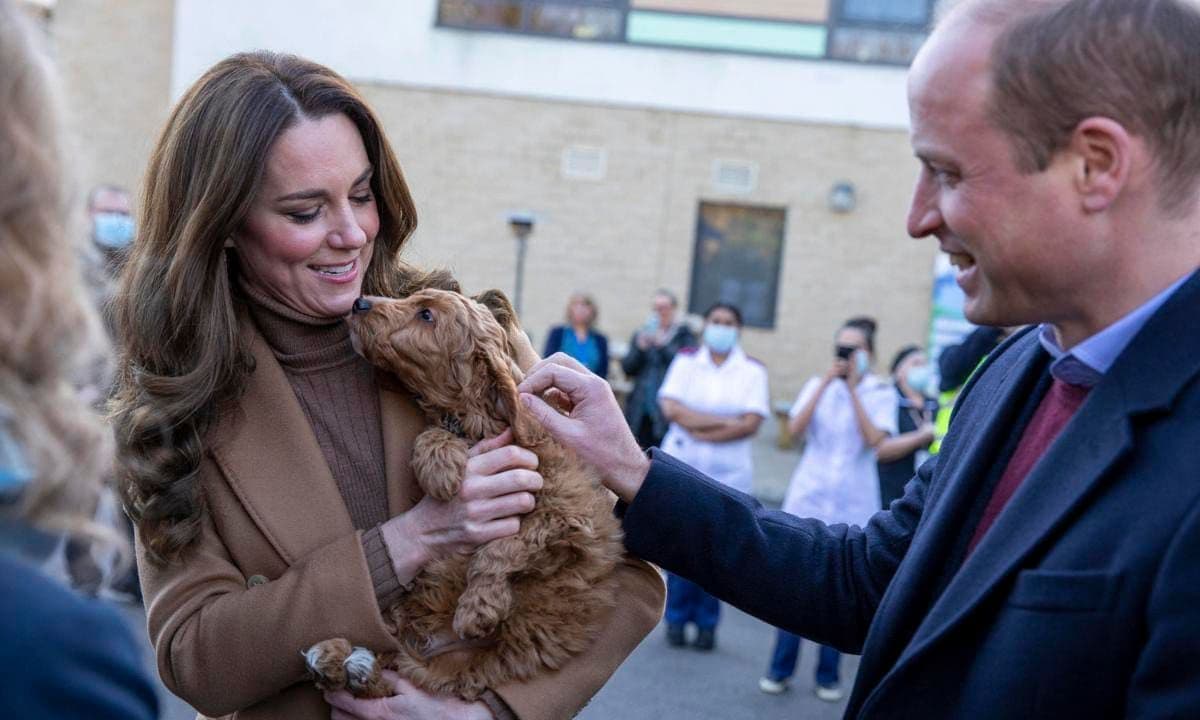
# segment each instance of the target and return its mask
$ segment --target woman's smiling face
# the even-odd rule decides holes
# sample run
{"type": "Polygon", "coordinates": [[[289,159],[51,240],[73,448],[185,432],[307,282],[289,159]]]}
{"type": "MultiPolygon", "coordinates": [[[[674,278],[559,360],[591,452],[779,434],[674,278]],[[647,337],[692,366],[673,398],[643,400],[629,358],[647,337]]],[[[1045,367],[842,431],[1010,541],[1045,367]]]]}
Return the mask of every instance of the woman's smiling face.
{"type": "Polygon", "coordinates": [[[326,318],[345,316],[360,293],[380,223],[371,183],[372,168],[359,132],[349,118],[339,113],[316,119],[304,118],[280,135],[268,153],[263,180],[251,209],[232,241],[246,282],[252,288],[304,315],[326,318]]]}

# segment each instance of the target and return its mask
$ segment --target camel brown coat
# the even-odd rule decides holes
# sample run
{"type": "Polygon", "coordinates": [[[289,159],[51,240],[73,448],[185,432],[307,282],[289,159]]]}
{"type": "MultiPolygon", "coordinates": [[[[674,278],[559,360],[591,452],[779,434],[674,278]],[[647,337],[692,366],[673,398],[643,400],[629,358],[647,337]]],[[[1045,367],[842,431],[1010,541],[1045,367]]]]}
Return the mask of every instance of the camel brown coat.
{"type": "MultiPolygon", "coordinates": [[[[328,720],[331,710],[306,676],[301,651],[316,642],[336,636],[379,651],[396,647],[378,607],[360,540],[311,429],[281,367],[251,321],[242,316],[243,335],[257,364],[236,410],[223,415],[209,439],[199,474],[207,506],[199,538],[182,560],[162,567],[147,561],[138,542],[139,564],[148,612],[148,625],[160,675],[167,687],[206,716],[256,720],[328,720]]],[[[525,683],[493,688],[522,720],[556,720],[570,717],[587,702],[658,621],[665,593],[658,571],[640,560],[627,559],[619,569],[618,605],[593,647],[560,670],[525,683]]],[[[420,497],[408,465],[414,439],[425,427],[420,411],[405,393],[381,389],[381,413],[390,516],[403,513],[420,497]]]]}

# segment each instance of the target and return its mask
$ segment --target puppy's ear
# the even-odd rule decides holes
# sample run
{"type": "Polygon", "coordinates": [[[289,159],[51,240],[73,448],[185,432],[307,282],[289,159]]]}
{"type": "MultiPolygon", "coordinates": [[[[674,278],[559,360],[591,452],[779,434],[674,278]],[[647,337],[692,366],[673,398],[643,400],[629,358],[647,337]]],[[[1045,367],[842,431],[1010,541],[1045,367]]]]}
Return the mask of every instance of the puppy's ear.
{"type": "Polygon", "coordinates": [[[517,323],[515,311],[506,295],[499,289],[489,289],[473,297],[475,301],[487,307],[497,321],[502,327],[506,329],[517,323]]]}
{"type": "Polygon", "coordinates": [[[486,307],[504,330],[507,338],[509,354],[519,369],[524,372],[540,359],[522,328],[519,320],[507,296],[499,289],[491,289],[476,295],[473,299],[486,307]]]}
{"type": "Polygon", "coordinates": [[[512,428],[517,444],[526,445],[532,443],[536,429],[519,400],[517,385],[523,376],[510,355],[506,330],[480,309],[473,323],[473,331],[477,339],[477,354],[486,373],[492,402],[498,416],[512,428]]]}
{"type": "Polygon", "coordinates": [[[396,270],[396,291],[397,297],[403,298],[425,289],[431,288],[461,293],[461,286],[447,269],[422,270],[401,261],[396,270]]]}

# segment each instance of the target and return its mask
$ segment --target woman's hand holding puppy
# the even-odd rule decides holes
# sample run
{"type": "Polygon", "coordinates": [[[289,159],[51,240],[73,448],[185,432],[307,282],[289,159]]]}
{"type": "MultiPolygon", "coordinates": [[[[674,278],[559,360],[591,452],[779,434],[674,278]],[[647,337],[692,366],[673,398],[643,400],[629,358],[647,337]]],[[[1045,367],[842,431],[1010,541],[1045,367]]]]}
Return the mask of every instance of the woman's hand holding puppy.
{"type": "Polygon", "coordinates": [[[469,553],[491,540],[517,534],[521,516],[534,508],[534,493],[542,487],[542,476],[537,472],[538,458],[532,451],[511,444],[512,432],[507,430],[499,436],[481,441],[471,448],[461,488],[457,496],[445,502],[426,495],[409,511],[390,520],[381,527],[382,535],[400,582],[405,585],[430,561],[456,553],[469,553]]]}

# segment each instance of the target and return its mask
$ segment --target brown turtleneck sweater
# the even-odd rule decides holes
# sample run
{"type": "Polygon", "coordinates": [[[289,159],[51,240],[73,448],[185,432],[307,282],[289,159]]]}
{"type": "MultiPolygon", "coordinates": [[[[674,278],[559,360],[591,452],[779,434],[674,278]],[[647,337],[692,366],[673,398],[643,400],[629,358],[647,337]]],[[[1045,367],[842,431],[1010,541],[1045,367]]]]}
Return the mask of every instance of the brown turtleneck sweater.
{"type": "Polygon", "coordinates": [[[241,292],[247,297],[250,314],[283,369],[308,420],[355,527],[362,532],[362,541],[379,605],[386,610],[403,592],[378,527],[389,519],[379,392],[373,367],[354,351],[345,320],[316,318],[300,313],[241,283],[241,292]]]}

